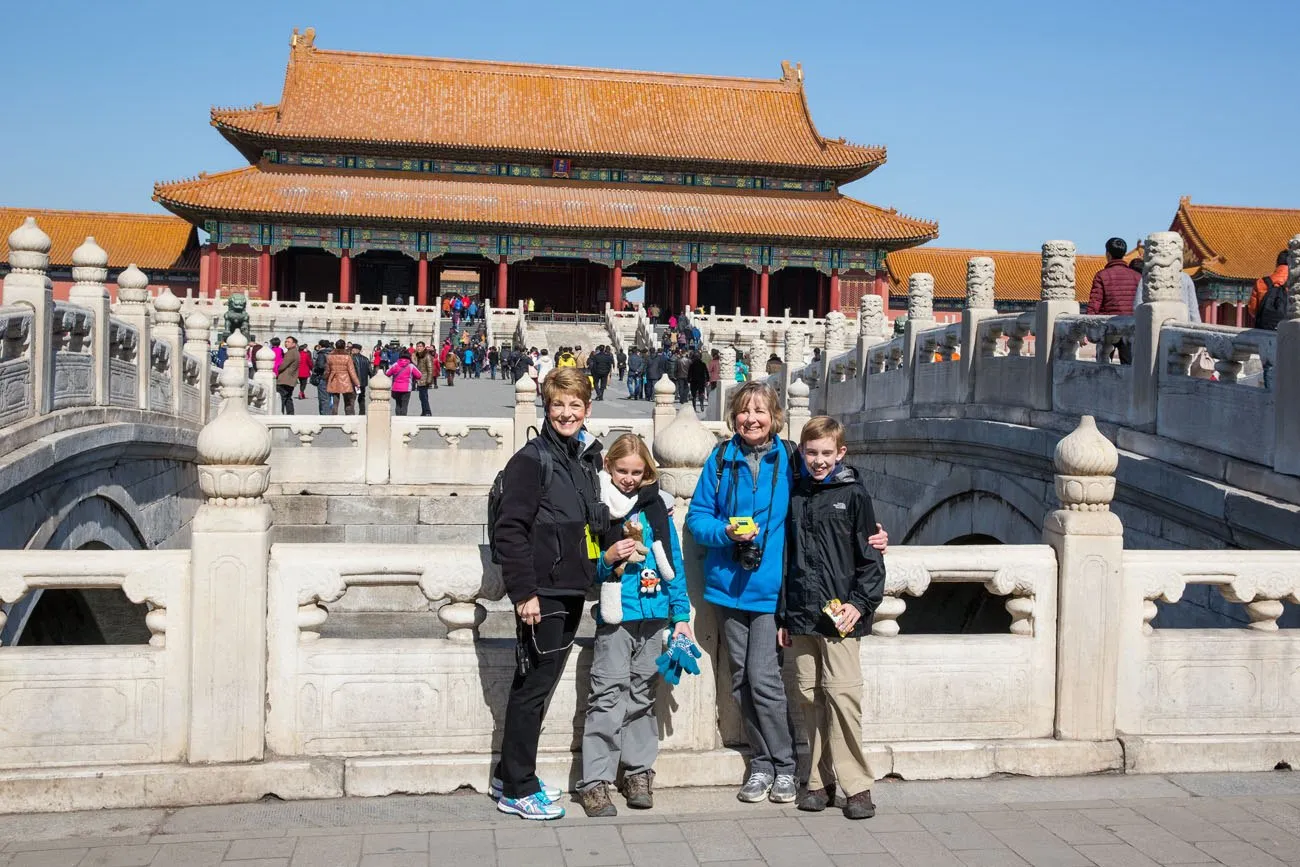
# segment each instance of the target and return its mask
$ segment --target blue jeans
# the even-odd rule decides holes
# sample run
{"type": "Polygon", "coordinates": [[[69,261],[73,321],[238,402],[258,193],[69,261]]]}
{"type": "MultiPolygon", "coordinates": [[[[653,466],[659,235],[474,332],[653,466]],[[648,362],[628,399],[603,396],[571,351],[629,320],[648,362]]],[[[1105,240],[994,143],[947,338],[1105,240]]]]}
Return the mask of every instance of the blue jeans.
{"type": "Polygon", "coordinates": [[[318,410],[319,415],[329,415],[332,411],[331,397],[327,390],[327,385],[323,377],[321,381],[317,386],[318,410]]]}

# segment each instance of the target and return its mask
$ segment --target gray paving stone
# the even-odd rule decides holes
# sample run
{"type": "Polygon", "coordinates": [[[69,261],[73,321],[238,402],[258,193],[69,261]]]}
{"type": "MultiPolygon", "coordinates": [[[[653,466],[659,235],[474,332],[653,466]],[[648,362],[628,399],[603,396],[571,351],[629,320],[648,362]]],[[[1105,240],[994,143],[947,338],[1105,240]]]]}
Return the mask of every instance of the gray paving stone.
{"type": "Polygon", "coordinates": [[[873,837],[904,867],[961,867],[962,862],[937,839],[934,835],[927,831],[911,831],[879,833],[873,831],[873,837]]]}
{"type": "Polygon", "coordinates": [[[565,867],[564,857],[558,845],[539,847],[522,847],[500,850],[497,856],[497,867],[565,867]]]}
{"type": "Polygon", "coordinates": [[[961,813],[916,813],[911,816],[931,833],[949,850],[982,850],[1003,848],[998,840],[970,817],[961,813]]]}
{"type": "Polygon", "coordinates": [[[628,863],[629,857],[617,827],[605,825],[562,828],[557,829],[557,833],[566,864],[570,867],[602,867],[602,865],[620,865],[628,863]]]}
{"type": "Polygon", "coordinates": [[[1092,867],[1091,862],[1059,838],[1042,827],[1030,829],[1026,828],[1001,829],[991,832],[1005,845],[1035,867],[1092,867]]]}
{"type": "Polygon", "coordinates": [[[798,819],[787,817],[772,817],[772,818],[740,820],[739,824],[741,828],[750,838],[755,840],[767,837],[786,836],[801,836],[807,832],[798,819]]]}
{"type": "Polygon", "coordinates": [[[888,854],[868,853],[864,854],[832,855],[832,861],[836,867],[901,867],[898,861],[888,854]]]}
{"type": "Polygon", "coordinates": [[[1256,773],[1252,774],[1228,773],[1176,774],[1166,776],[1166,780],[1195,795],[1217,797],[1255,795],[1300,795],[1300,774],[1280,773],[1256,773]]]}
{"type": "Polygon", "coordinates": [[[1116,844],[1120,842],[1115,836],[1076,810],[1036,810],[1029,813],[1036,822],[1070,845],[1089,844],[1116,844]]]}
{"type": "Polygon", "coordinates": [[[1030,829],[1040,827],[1028,813],[1007,810],[1001,811],[974,813],[968,814],[972,820],[982,827],[989,830],[1025,828],[1030,829]]]}
{"type": "Polygon", "coordinates": [[[266,859],[252,859],[232,861],[222,861],[223,864],[237,865],[237,867],[290,867],[290,859],[286,858],[270,858],[266,859]]]}
{"type": "MultiPolygon", "coordinates": [[[[1251,815],[1284,827],[1300,827],[1300,804],[1293,804],[1277,799],[1258,800],[1249,798],[1234,805],[1251,815]]],[[[1225,816],[1221,821],[1233,821],[1233,819],[1225,816]]]]}
{"type": "Polygon", "coordinates": [[[158,853],[150,863],[150,867],[210,867],[221,864],[229,845],[228,841],[200,842],[164,844],[159,847],[158,853]]]}
{"type": "Polygon", "coordinates": [[[1197,815],[1183,806],[1162,806],[1144,807],[1139,805],[1133,808],[1139,813],[1169,831],[1174,837],[1187,842],[1231,841],[1237,838],[1205,818],[1197,815]]]}
{"type": "Polygon", "coordinates": [[[823,851],[830,855],[862,853],[884,853],[885,850],[869,831],[866,822],[845,820],[837,811],[834,815],[806,817],[799,821],[823,851]]]}
{"type": "Polygon", "coordinates": [[[12,853],[11,860],[0,861],[8,867],[65,867],[77,864],[90,850],[82,848],[68,849],[44,850],[12,853]]]}
{"type": "Polygon", "coordinates": [[[1084,817],[1100,826],[1107,827],[1118,825],[1147,825],[1151,822],[1130,808],[1126,807],[1111,807],[1109,808],[1083,809],[1077,811],[1084,817]]]}
{"type": "Polygon", "coordinates": [[[621,827],[621,833],[625,845],[645,843],[676,842],[685,840],[681,831],[676,825],[664,823],[656,824],[630,825],[621,827]]]}
{"type": "Polygon", "coordinates": [[[754,842],[764,861],[771,867],[832,867],[832,861],[818,846],[811,836],[804,834],[797,836],[784,836],[763,838],[754,842]]]}
{"type": "MultiPolygon", "coordinates": [[[[1208,820],[1219,824],[1235,821],[1254,821],[1260,817],[1246,809],[1243,804],[1254,804],[1254,799],[1206,798],[1188,798],[1182,805],[1191,812],[1208,820]]],[[[1283,804],[1278,799],[1270,799],[1263,802],[1275,813],[1289,810],[1289,805],[1283,804]]],[[[1300,810],[1281,813],[1289,824],[1300,824],[1300,810]]],[[[1273,820],[1265,817],[1268,822],[1273,820]]]]}
{"type": "Polygon", "coordinates": [[[79,863],[77,867],[146,867],[158,853],[160,847],[153,845],[135,845],[131,846],[111,846],[92,848],[79,863]]]}
{"type": "Polygon", "coordinates": [[[488,867],[496,863],[496,848],[493,830],[470,830],[468,831],[447,831],[430,833],[428,837],[430,852],[438,854],[445,863],[473,865],[477,867],[488,867]]]}
{"type": "Polygon", "coordinates": [[[356,867],[361,857],[362,835],[336,835],[332,836],[303,837],[298,840],[291,863],[292,867],[356,867]]]}
{"type": "Polygon", "coordinates": [[[743,832],[737,822],[724,820],[684,823],[680,827],[697,860],[702,862],[756,859],[760,857],[749,837],[743,832]]]}
{"type": "Polygon", "coordinates": [[[1277,858],[1288,861],[1300,861],[1300,837],[1270,823],[1262,821],[1252,822],[1224,822],[1219,826],[1277,858]]]}
{"type": "Polygon", "coordinates": [[[430,861],[429,852],[398,852],[396,853],[383,853],[363,855],[357,867],[428,867],[430,861]]]}
{"type": "Polygon", "coordinates": [[[1215,841],[1198,843],[1198,848],[1215,858],[1218,862],[1229,867],[1285,867],[1284,863],[1247,842],[1236,839],[1236,841],[1215,841]]]}
{"type": "Polygon", "coordinates": [[[632,863],[636,867],[668,867],[668,865],[681,865],[681,867],[690,867],[699,863],[687,843],[683,841],[675,842],[648,842],[627,844],[627,851],[632,863]]]}
{"type": "Polygon", "coordinates": [[[1085,844],[1074,847],[1100,867],[1161,867],[1158,863],[1136,849],[1126,844],[1085,844]]]}
{"type": "Polygon", "coordinates": [[[374,854],[404,852],[427,852],[429,840],[427,833],[407,832],[408,833],[366,835],[363,839],[363,854],[374,854]]]}
{"type": "Polygon", "coordinates": [[[994,849],[992,850],[967,850],[955,852],[956,857],[967,867],[1029,867],[1028,863],[1013,852],[1007,849],[994,849]]]}
{"type": "Polygon", "coordinates": [[[1157,825],[1143,826],[1117,826],[1113,828],[1115,835],[1147,856],[1158,860],[1163,864],[1205,863],[1209,860],[1204,852],[1176,837],[1164,828],[1157,825]]]}
{"type": "Polygon", "coordinates": [[[555,829],[548,827],[537,827],[541,823],[531,822],[521,822],[509,828],[499,828],[495,830],[495,844],[498,849],[523,848],[540,848],[550,846],[558,846],[558,839],[555,835],[555,829]]]}
{"type": "Polygon", "coordinates": [[[868,830],[874,834],[884,832],[917,832],[925,830],[912,815],[902,814],[878,814],[872,819],[868,820],[868,830]]]}
{"type": "Polygon", "coordinates": [[[292,856],[297,842],[297,838],[287,837],[273,838],[241,839],[232,842],[225,855],[225,861],[264,859],[287,858],[292,856]]]}

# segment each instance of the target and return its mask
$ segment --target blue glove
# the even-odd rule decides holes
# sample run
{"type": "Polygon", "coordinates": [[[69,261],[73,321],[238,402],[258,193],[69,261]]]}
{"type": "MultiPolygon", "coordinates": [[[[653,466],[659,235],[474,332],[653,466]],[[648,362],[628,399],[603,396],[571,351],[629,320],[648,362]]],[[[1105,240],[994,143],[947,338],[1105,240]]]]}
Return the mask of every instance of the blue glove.
{"type": "Polygon", "coordinates": [[[701,672],[697,660],[703,655],[697,645],[684,635],[676,635],[670,643],[668,655],[675,670],[679,681],[683,670],[689,674],[697,675],[701,672]]]}
{"type": "Polygon", "coordinates": [[[666,652],[658,656],[656,660],[657,669],[660,675],[671,685],[675,685],[680,679],[680,673],[674,664],[670,652],[666,652]]]}

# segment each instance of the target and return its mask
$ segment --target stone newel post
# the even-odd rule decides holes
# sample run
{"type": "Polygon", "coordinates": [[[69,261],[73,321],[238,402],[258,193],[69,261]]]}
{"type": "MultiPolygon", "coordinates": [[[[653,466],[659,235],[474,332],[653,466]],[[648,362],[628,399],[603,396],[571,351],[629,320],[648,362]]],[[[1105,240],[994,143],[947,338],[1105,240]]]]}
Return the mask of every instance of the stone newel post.
{"type": "Polygon", "coordinates": [[[271,436],[265,425],[252,417],[247,408],[246,339],[237,332],[227,340],[229,359],[219,378],[223,401],[216,418],[201,430],[197,444],[200,488],[207,499],[194,517],[192,538],[191,701],[188,759],[191,763],[259,761],[263,756],[266,697],[266,622],[271,510],[262,498],[268,487],[271,436]]]}
{"type": "Polygon", "coordinates": [[[181,302],[171,291],[169,287],[163,285],[154,300],[155,318],[154,331],[157,337],[170,347],[169,361],[170,367],[169,377],[171,384],[171,408],[155,407],[176,415],[180,414],[182,383],[184,360],[181,352],[183,344],[181,317],[181,302]]]}
{"type": "Polygon", "coordinates": [[[72,252],[72,276],[75,282],[69,290],[69,303],[89,309],[93,316],[91,347],[94,375],[94,396],[96,405],[104,406],[109,403],[110,352],[109,345],[109,298],[104,282],[107,278],[108,254],[96,244],[93,236],[88,238],[72,252]]]}
{"type": "Polygon", "coordinates": [[[749,381],[763,380],[767,378],[766,367],[770,351],[769,346],[760,334],[752,339],[749,349],[749,381]]]}
{"type": "Polygon", "coordinates": [[[962,386],[966,402],[973,402],[975,393],[975,368],[976,346],[980,322],[997,314],[994,301],[995,295],[995,261],[989,257],[973,257],[967,262],[966,281],[966,302],[962,320],[960,352],[962,386]]]}
{"type": "Polygon", "coordinates": [[[676,411],[674,407],[676,391],[676,387],[666,373],[654,384],[653,393],[654,398],[653,419],[653,429],[655,438],[672,423],[676,415],[676,411]]]}
{"type": "Polygon", "coordinates": [[[368,382],[366,409],[366,480],[368,484],[387,484],[389,477],[392,418],[391,403],[391,380],[382,369],[377,368],[368,382]]]}
{"type": "Polygon", "coordinates": [[[1157,416],[1159,369],[1158,358],[1161,328],[1166,321],[1187,322],[1189,315],[1181,290],[1181,270],[1183,266],[1183,240],[1179,234],[1172,232],[1156,232],[1148,236],[1144,260],[1143,279],[1145,303],[1138,305],[1134,311],[1135,323],[1132,360],[1133,366],[1133,385],[1130,424],[1141,430],[1154,430],[1157,416]]]}
{"type": "Polygon", "coordinates": [[[919,333],[934,326],[933,309],[934,284],[932,275],[925,273],[914,273],[909,278],[908,315],[903,338],[903,360],[908,382],[908,400],[910,404],[916,363],[916,346],[919,333]]]}
{"type": "Polygon", "coordinates": [[[1109,506],[1115,495],[1118,450],[1098,431],[1092,416],[1083,416],[1077,429],[1058,443],[1055,452],[1055,489],[1062,508],[1049,514],[1044,522],[1044,541],[1055,550],[1059,567],[1056,736],[1061,739],[1090,741],[1113,740],[1116,735],[1116,707],[1122,603],[1123,526],[1109,506]]]}
{"type": "Polygon", "coordinates": [[[200,417],[205,422],[209,420],[210,406],[210,319],[196,308],[184,320],[185,343],[183,347],[184,353],[200,362],[199,395],[200,417]]]}
{"type": "Polygon", "coordinates": [[[152,357],[150,296],[148,290],[148,277],[132,263],[118,277],[118,300],[112,311],[122,320],[135,328],[138,340],[138,349],[136,355],[138,371],[138,408],[149,409],[149,388],[152,357]]]}
{"type": "Polygon", "coordinates": [[[800,378],[791,383],[787,391],[787,409],[786,429],[782,436],[798,444],[804,426],[811,417],[809,402],[810,389],[806,383],[800,378]]]}
{"type": "Polygon", "coordinates": [[[51,411],[54,386],[54,362],[51,335],[53,312],[53,298],[52,283],[46,274],[52,241],[37,225],[34,218],[29,217],[8,236],[10,273],[3,279],[3,303],[7,305],[23,304],[32,308],[34,312],[30,339],[32,364],[34,414],[41,415],[51,411]]]}
{"type": "Polygon", "coordinates": [[[1277,472],[1300,476],[1300,235],[1296,235],[1288,243],[1289,275],[1287,285],[1288,303],[1287,318],[1278,325],[1273,383],[1276,430],[1274,468],[1277,472]]]}
{"type": "Polygon", "coordinates": [[[1042,410],[1051,410],[1053,405],[1054,347],[1054,333],[1056,318],[1065,315],[1077,315],[1079,310],[1076,292],[1075,244],[1065,240],[1050,240],[1042,244],[1040,301],[1035,310],[1035,357],[1033,391],[1033,407],[1042,410]]]}
{"type": "Polygon", "coordinates": [[[696,642],[704,652],[699,676],[686,678],[671,691],[673,712],[666,710],[670,690],[660,684],[661,718],[673,720],[665,744],[668,749],[692,751],[685,763],[673,772],[674,784],[705,783],[710,771],[702,765],[708,761],[701,753],[722,747],[719,726],[719,694],[726,696],[730,690],[720,679],[718,660],[722,659],[721,631],[713,607],[703,601],[704,578],[703,565],[705,552],[683,528],[689,503],[707,460],[718,439],[700,423],[689,405],[684,405],[668,425],[658,428],[653,443],[653,453],[659,467],[661,489],[675,498],[673,517],[681,542],[686,573],[675,580],[687,580],[692,610],[692,624],[696,642]],[[700,777],[691,776],[697,768],[700,777]]]}
{"type": "Polygon", "coordinates": [[[254,359],[255,365],[253,377],[253,382],[262,386],[266,397],[265,411],[267,415],[280,414],[280,403],[276,389],[275,360],[274,350],[268,345],[264,344],[259,347],[254,359]]]}
{"type": "Polygon", "coordinates": [[[527,443],[529,427],[536,427],[540,430],[535,401],[538,392],[537,385],[530,375],[524,375],[515,384],[514,439],[514,451],[517,451],[527,443]]]}

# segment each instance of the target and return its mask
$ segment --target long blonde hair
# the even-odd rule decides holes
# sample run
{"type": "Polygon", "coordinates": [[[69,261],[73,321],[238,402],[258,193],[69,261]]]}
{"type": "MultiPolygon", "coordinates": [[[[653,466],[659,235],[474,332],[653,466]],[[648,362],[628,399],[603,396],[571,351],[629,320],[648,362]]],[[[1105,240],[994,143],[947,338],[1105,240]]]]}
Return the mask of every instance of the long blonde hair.
{"type": "Polygon", "coordinates": [[[658,470],[650,451],[643,439],[636,434],[628,433],[621,435],[605,452],[605,464],[607,471],[619,460],[626,457],[635,455],[643,461],[646,469],[641,483],[641,487],[654,483],[658,480],[658,470]]]}

